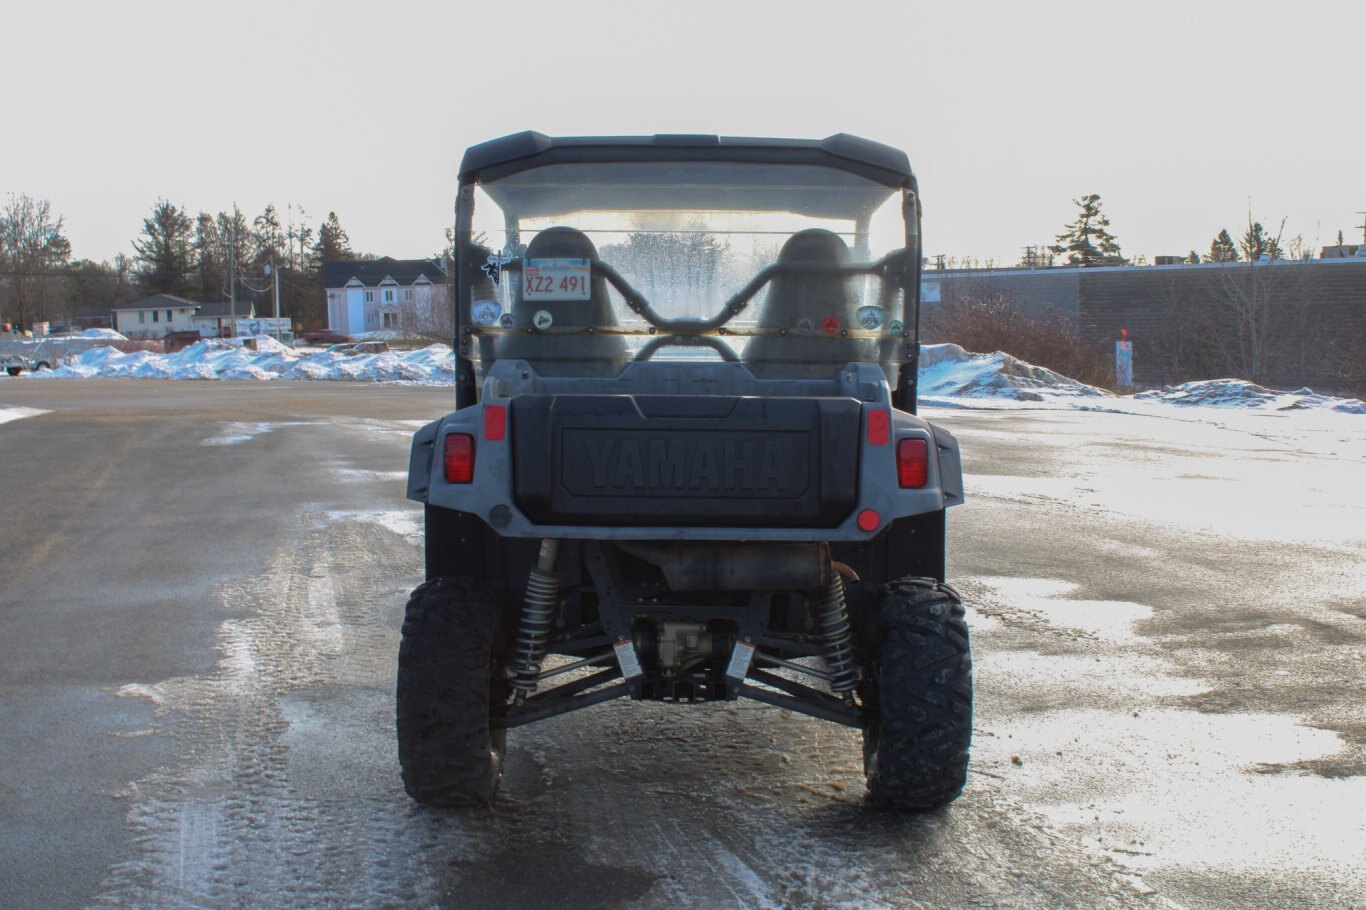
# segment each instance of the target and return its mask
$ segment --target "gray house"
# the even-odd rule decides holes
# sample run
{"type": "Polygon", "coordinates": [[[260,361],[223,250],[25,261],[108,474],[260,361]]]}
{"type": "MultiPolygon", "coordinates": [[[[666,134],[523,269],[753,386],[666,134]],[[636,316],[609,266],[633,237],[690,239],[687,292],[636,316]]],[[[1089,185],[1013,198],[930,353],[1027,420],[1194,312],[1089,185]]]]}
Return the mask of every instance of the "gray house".
{"type": "Polygon", "coordinates": [[[324,263],[323,274],[327,297],[328,328],[349,335],[385,330],[424,331],[440,327],[446,319],[449,280],[439,260],[431,259],[404,260],[383,257],[373,260],[336,261],[324,263]]]}

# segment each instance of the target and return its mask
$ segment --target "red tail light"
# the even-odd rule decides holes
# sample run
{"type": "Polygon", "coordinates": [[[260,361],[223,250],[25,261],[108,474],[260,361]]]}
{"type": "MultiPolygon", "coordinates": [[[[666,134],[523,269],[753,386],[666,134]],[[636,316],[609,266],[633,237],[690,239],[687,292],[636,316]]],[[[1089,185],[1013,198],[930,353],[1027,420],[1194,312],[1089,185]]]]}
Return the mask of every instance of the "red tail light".
{"type": "Polygon", "coordinates": [[[900,487],[917,489],[925,487],[928,481],[928,442],[922,438],[901,439],[897,446],[897,462],[898,478],[900,487]]]}
{"type": "Polygon", "coordinates": [[[475,453],[474,438],[468,434],[453,433],[445,436],[443,459],[445,480],[449,483],[471,483],[474,474],[475,453]]]}
{"type": "Polygon", "coordinates": [[[483,434],[485,439],[491,441],[499,441],[505,439],[506,427],[506,405],[485,405],[484,410],[484,425],[483,434]]]}

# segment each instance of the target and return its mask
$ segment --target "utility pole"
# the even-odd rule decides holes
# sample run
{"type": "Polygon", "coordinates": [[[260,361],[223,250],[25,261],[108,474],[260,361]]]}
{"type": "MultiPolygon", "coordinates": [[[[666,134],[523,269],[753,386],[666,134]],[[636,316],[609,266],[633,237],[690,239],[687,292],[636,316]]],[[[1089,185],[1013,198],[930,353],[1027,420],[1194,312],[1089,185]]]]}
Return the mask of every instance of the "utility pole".
{"type": "Polygon", "coordinates": [[[229,337],[235,337],[236,281],[235,271],[236,259],[236,221],[237,207],[234,203],[234,216],[230,227],[229,236],[230,240],[228,261],[230,307],[229,337]]]}
{"type": "Polygon", "coordinates": [[[1363,233],[1363,242],[1366,242],[1366,211],[1361,211],[1357,213],[1363,216],[1363,223],[1360,225],[1357,226],[1362,229],[1363,233]]]}
{"type": "Polygon", "coordinates": [[[275,261],[274,255],[272,256],[269,268],[273,279],[273,291],[274,317],[277,321],[280,317],[280,271],[275,261]]]}

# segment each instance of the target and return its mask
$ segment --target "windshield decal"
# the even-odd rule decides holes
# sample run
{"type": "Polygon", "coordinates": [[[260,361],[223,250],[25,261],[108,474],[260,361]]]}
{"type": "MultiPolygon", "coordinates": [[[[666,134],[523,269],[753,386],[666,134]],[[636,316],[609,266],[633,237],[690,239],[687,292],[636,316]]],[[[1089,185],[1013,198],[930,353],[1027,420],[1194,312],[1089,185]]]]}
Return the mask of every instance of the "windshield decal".
{"type": "Polygon", "coordinates": [[[545,330],[550,328],[554,321],[553,316],[548,310],[541,310],[536,312],[533,318],[533,323],[536,328],[540,330],[545,330]]]}
{"type": "Polygon", "coordinates": [[[500,286],[502,268],[510,262],[512,258],[500,252],[489,254],[485,263],[481,266],[481,270],[491,279],[495,287],[500,286]]]}
{"type": "Polygon", "coordinates": [[[835,334],[839,332],[841,327],[839,319],[833,315],[828,315],[822,321],[822,328],[825,333],[830,334],[835,334]]]}
{"type": "Polygon", "coordinates": [[[904,326],[901,320],[892,320],[887,326],[887,332],[894,334],[902,334],[904,330],[904,326]]]}
{"type": "Polygon", "coordinates": [[[869,330],[873,330],[881,326],[885,318],[885,311],[882,307],[874,306],[863,306],[858,309],[857,314],[858,323],[865,329],[869,330]]]}
{"type": "Polygon", "coordinates": [[[501,305],[497,300],[489,299],[475,300],[471,308],[471,318],[475,324],[483,326],[494,326],[503,314],[501,305]]]}

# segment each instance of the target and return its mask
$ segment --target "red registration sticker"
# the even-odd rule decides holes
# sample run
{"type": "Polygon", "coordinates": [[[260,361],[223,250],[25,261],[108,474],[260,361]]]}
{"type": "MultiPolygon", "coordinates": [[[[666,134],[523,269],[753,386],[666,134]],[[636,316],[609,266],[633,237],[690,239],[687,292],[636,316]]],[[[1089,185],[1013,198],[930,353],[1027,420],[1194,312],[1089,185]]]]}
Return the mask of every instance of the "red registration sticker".
{"type": "Polygon", "coordinates": [[[538,259],[528,261],[523,269],[522,280],[522,298],[529,301],[591,300],[591,268],[588,259],[538,259]]]}

